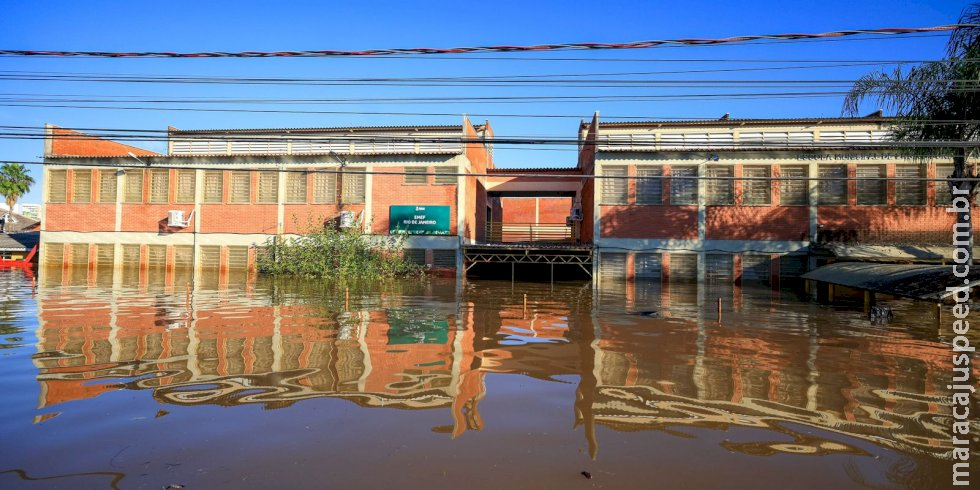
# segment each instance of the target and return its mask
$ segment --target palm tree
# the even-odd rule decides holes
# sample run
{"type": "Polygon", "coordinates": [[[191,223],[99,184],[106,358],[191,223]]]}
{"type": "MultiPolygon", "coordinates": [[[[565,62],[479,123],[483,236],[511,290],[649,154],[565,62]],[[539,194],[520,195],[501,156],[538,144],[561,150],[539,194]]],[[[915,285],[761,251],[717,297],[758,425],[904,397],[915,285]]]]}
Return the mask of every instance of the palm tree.
{"type": "MultiPolygon", "coordinates": [[[[899,66],[890,72],[878,71],[866,74],[857,80],[845,99],[843,111],[846,115],[858,115],[862,101],[869,100],[877,102],[881,108],[895,115],[894,139],[908,144],[903,151],[917,158],[952,157],[954,164],[954,173],[948,176],[951,193],[954,188],[960,192],[952,195],[965,197],[969,205],[957,212],[957,230],[969,230],[968,251],[972,262],[973,233],[970,213],[978,187],[976,180],[964,180],[977,176],[975,165],[967,166],[980,145],[980,47],[980,27],[958,28],[950,35],[944,59],[925,63],[904,71],[899,66]]],[[[962,11],[959,24],[980,24],[980,4],[973,4],[962,11]]]]}
{"type": "Polygon", "coordinates": [[[4,163],[0,169],[0,193],[4,198],[9,209],[12,213],[15,204],[20,197],[28,192],[35,181],[29,174],[23,165],[15,163],[4,163]]]}

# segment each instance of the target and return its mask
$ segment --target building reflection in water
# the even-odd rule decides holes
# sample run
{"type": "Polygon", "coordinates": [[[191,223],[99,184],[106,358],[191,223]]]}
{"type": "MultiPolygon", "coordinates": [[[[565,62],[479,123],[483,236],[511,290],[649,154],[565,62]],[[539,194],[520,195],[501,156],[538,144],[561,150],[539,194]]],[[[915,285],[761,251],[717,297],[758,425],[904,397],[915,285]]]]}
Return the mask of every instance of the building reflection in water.
{"type": "MultiPolygon", "coordinates": [[[[948,406],[943,402],[945,351],[935,334],[896,328],[867,333],[832,319],[835,312],[770,291],[635,283],[620,291],[593,292],[590,286],[527,285],[527,299],[507,286],[439,281],[394,284],[369,291],[345,292],[293,281],[278,284],[246,275],[230,278],[225,271],[199,277],[192,289],[190,276],[168,270],[161,281],[142,271],[134,283],[109,271],[58,269],[46,271],[38,297],[38,354],[34,357],[41,389],[39,408],[45,410],[64,402],[94,398],[112,389],[150,390],[160,403],[183,405],[232,405],[253,403],[279,409],[313,397],[339,397],[363,406],[408,409],[450,408],[452,427],[438,428],[455,436],[484,428],[478,405],[488,395],[484,377],[491,373],[519,374],[549,381],[563,375],[579,378],[573,410],[595,457],[599,447],[597,426],[619,431],[656,430],[689,438],[691,429],[761,428],[768,434],[762,441],[724,441],[727,450],[753,455],[850,453],[863,455],[860,439],[911,454],[947,459],[950,452],[948,406]],[[719,322],[713,305],[719,296],[732,317],[719,322]]],[[[920,313],[913,309],[906,316],[917,322],[920,313]]]]}

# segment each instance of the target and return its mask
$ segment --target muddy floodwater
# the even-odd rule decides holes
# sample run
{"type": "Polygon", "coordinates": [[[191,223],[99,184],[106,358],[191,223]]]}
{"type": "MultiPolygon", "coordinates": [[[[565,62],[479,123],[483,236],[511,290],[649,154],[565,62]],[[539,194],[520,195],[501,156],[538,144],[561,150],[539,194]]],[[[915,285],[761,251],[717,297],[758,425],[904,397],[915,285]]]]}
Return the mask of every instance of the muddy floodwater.
{"type": "Polygon", "coordinates": [[[31,271],[0,270],[0,488],[345,488],[949,488],[951,481],[951,415],[947,388],[952,370],[948,310],[938,322],[933,307],[902,300],[881,300],[895,318],[886,324],[871,324],[860,303],[830,306],[813,302],[801,289],[648,284],[616,285],[597,292],[586,282],[539,283],[442,279],[344,287],[297,280],[275,281],[243,275],[201,277],[189,288],[190,276],[171,273],[161,280],[58,269],[46,275],[33,295],[31,271]]]}

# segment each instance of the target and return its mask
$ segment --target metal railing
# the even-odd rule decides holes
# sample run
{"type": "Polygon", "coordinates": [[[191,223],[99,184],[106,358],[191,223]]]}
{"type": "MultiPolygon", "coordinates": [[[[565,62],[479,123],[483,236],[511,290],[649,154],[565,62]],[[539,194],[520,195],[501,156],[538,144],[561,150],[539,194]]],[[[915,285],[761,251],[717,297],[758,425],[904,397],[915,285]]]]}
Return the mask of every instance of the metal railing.
{"type": "Polygon", "coordinates": [[[486,229],[486,241],[492,243],[528,243],[532,242],[545,243],[564,243],[573,244],[579,241],[579,222],[568,225],[564,223],[510,223],[488,222],[486,229]]]}

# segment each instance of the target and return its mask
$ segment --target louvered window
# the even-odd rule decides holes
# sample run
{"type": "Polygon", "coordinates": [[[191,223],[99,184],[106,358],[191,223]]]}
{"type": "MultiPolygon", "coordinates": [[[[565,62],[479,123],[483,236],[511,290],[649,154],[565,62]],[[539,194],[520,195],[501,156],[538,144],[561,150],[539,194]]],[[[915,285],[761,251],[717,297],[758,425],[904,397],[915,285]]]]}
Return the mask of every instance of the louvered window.
{"type": "Polygon", "coordinates": [[[671,282],[689,282],[696,281],[697,275],[698,255],[693,253],[687,254],[675,254],[671,253],[669,259],[669,273],[671,282]]]}
{"type": "Polygon", "coordinates": [[[887,203],[886,195],[887,187],[885,178],[886,176],[886,165],[858,165],[856,170],[857,184],[856,182],[857,198],[857,204],[862,205],[882,205],[887,203]]]}
{"type": "Polygon", "coordinates": [[[608,285],[610,280],[613,283],[625,280],[626,276],[626,254],[622,253],[615,253],[603,252],[600,256],[600,279],[608,285]]]}
{"type": "Polygon", "coordinates": [[[628,192],[627,167],[623,166],[606,166],[602,168],[602,174],[605,178],[601,178],[602,204],[627,204],[628,192]]]}
{"type": "Polygon", "coordinates": [[[182,245],[178,246],[174,246],[174,267],[179,269],[182,268],[186,269],[191,267],[193,263],[193,247],[189,245],[182,245]]]}
{"type": "Polygon", "coordinates": [[[453,184],[457,184],[457,167],[436,166],[435,169],[435,175],[434,180],[435,184],[441,184],[446,185],[453,184]]]}
{"type": "Polygon", "coordinates": [[[809,191],[808,168],[804,166],[780,166],[780,179],[778,183],[780,191],[779,196],[781,205],[809,205],[809,191]]]}
{"type": "Polygon", "coordinates": [[[66,202],[67,194],[67,170],[49,170],[47,175],[48,183],[48,203],[62,203],[66,202]]]}
{"type": "Polygon", "coordinates": [[[635,255],[634,270],[636,279],[651,280],[660,280],[662,272],[662,257],[660,253],[643,253],[635,255]]]}
{"type": "Polygon", "coordinates": [[[232,171],[230,174],[230,202],[238,204],[246,204],[250,202],[250,191],[251,183],[249,171],[232,171]]]}
{"type": "Polygon", "coordinates": [[[286,173],[286,202],[295,204],[302,203],[306,203],[307,193],[307,181],[308,173],[305,171],[298,171],[294,170],[286,173]]]}
{"type": "Polygon", "coordinates": [[[89,244],[85,243],[76,243],[70,245],[70,261],[71,265],[87,265],[89,261],[89,244]]]}
{"type": "Polygon", "coordinates": [[[337,174],[333,173],[319,172],[314,174],[313,179],[313,197],[314,203],[323,204],[337,204],[337,174]]]}
{"type": "Polygon", "coordinates": [[[698,197],[697,178],[697,167],[693,166],[675,166],[671,168],[671,174],[670,203],[674,205],[688,205],[697,204],[698,197]]]}
{"type": "Polygon", "coordinates": [[[140,244],[124,244],[122,247],[122,259],[124,267],[140,268],[140,244]]]}
{"type": "Polygon", "coordinates": [[[354,204],[365,203],[366,176],[363,168],[350,168],[347,172],[342,175],[342,202],[350,204],[354,204]]]}
{"type": "Polygon", "coordinates": [[[176,202],[183,203],[192,203],[195,201],[196,185],[196,170],[177,170],[177,185],[176,202]]]}
{"type": "Polygon", "coordinates": [[[223,198],[223,171],[205,171],[204,178],[204,190],[203,203],[221,203],[223,198]]]}
{"type": "Polygon", "coordinates": [[[403,249],[403,259],[408,263],[416,265],[425,266],[425,249],[403,249]]]}
{"type": "Polygon", "coordinates": [[[427,167],[405,167],[404,184],[427,184],[428,180],[426,173],[428,169],[427,167]]]}
{"type": "Polygon", "coordinates": [[[897,205],[924,205],[926,201],[926,191],[925,168],[920,165],[896,165],[896,179],[910,179],[908,180],[896,180],[895,189],[895,197],[897,205]]]}
{"type": "Polygon", "coordinates": [[[771,181],[767,179],[770,177],[770,167],[766,166],[747,166],[743,168],[743,176],[747,179],[742,181],[743,193],[743,205],[771,205],[771,181]]]}
{"type": "Polygon", "coordinates": [[[731,254],[705,254],[705,280],[710,284],[731,284],[733,281],[733,262],[731,254]]]}
{"type": "Polygon", "coordinates": [[[768,255],[742,255],[742,278],[743,284],[749,283],[760,284],[770,284],[771,260],[768,255]]]}
{"type": "Polygon", "coordinates": [[[98,267],[112,267],[114,260],[114,244],[96,244],[96,263],[98,267]]]}
{"type": "Polygon", "coordinates": [[[706,170],[708,179],[706,183],[707,196],[706,204],[713,205],[730,205],[734,203],[734,182],[731,178],[733,175],[733,168],[729,166],[709,166],[706,170]]]}
{"type": "Polygon", "coordinates": [[[143,200],[143,184],[144,172],[141,170],[130,169],[125,171],[124,180],[124,203],[142,204],[143,200]]]}
{"type": "Polygon", "coordinates": [[[169,170],[150,170],[150,194],[149,203],[167,203],[169,200],[169,170]]]}
{"type": "Polygon", "coordinates": [[[847,203],[847,187],[846,183],[847,169],[846,165],[822,165],[818,167],[818,175],[820,179],[818,186],[818,204],[825,205],[839,205],[847,203]]]}
{"type": "Polygon", "coordinates": [[[248,246],[228,246],[228,268],[234,270],[245,270],[248,266],[248,246]]]}
{"type": "Polygon", "coordinates": [[[43,261],[45,265],[51,265],[62,266],[64,259],[64,243],[45,242],[43,245],[43,261]]]}
{"type": "Polygon", "coordinates": [[[456,251],[447,249],[435,249],[433,252],[433,267],[438,268],[456,268],[456,251]]]}
{"type": "Polygon", "coordinates": [[[636,191],[636,203],[646,205],[659,205],[663,204],[663,187],[662,183],[663,167],[641,167],[637,168],[636,191]]]}
{"type": "Polygon", "coordinates": [[[220,246],[200,246],[200,266],[202,269],[213,270],[217,270],[220,265],[220,246]]]}
{"type": "Polygon", "coordinates": [[[167,245],[148,245],[148,265],[152,268],[163,268],[166,266],[167,258],[167,245]]]}
{"type": "Polygon", "coordinates": [[[278,172],[274,171],[262,171],[258,173],[258,195],[256,201],[258,203],[262,203],[269,204],[278,202],[278,172]]]}
{"type": "Polygon", "coordinates": [[[117,180],[116,171],[112,169],[102,169],[98,171],[99,179],[99,196],[98,201],[101,203],[115,203],[117,198],[117,180]]]}
{"type": "Polygon", "coordinates": [[[935,181],[935,201],[937,205],[943,205],[950,204],[952,199],[951,192],[951,188],[948,179],[954,172],[954,165],[950,164],[936,164],[935,178],[940,179],[945,179],[942,181],[935,181]]]}
{"type": "Polygon", "coordinates": [[[92,184],[92,171],[88,169],[73,170],[72,201],[74,203],[87,203],[91,202],[92,184]]]}

